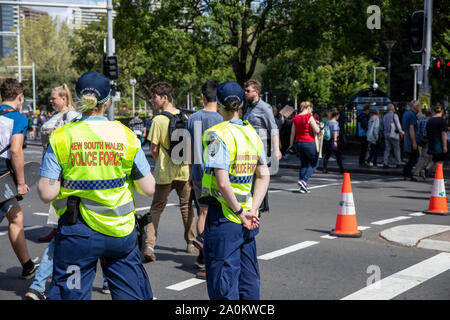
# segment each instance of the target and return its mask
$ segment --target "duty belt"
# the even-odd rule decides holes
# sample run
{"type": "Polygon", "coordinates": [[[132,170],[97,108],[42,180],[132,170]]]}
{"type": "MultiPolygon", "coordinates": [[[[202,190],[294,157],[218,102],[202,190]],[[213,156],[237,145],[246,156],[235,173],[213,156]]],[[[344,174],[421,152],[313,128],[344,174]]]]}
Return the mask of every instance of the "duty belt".
{"type": "MultiPolygon", "coordinates": [[[[219,191],[212,189],[210,190],[206,188],[202,188],[202,194],[209,195],[210,195],[216,198],[224,199],[222,195],[219,191]],[[211,190],[211,194],[210,192],[211,190]]],[[[251,192],[248,193],[244,195],[234,193],[236,194],[234,194],[236,198],[239,203],[245,203],[250,200],[252,196],[251,192]]]]}

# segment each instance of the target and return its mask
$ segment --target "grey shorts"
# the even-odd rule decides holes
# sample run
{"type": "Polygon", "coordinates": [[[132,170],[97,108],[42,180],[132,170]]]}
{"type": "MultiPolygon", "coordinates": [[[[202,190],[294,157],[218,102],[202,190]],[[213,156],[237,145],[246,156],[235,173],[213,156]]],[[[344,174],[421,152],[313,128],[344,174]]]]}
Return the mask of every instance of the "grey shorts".
{"type": "Polygon", "coordinates": [[[1,223],[9,211],[13,208],[17,206],[19,206],[19,204],[16,198],[14,198],[9,200],[8,200],[0,204],[0,223],[1,223]]]}
{"type": "Polygon", "coordinates": [[[203,204],[199,203],[199,198],[200,200],[201,194],[202,185],[201,181],[192,181],[194,193],[195,198],[200,208],[208,208],[208,205],[203,204]]]}

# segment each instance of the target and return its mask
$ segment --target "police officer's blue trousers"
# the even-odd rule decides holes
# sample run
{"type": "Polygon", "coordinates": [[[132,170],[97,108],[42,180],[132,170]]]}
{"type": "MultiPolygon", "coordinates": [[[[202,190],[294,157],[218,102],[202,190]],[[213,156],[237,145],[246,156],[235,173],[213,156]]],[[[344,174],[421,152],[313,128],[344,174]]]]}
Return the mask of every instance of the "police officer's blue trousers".
{"type": "Polygon", "coordinates": [[[258,300],[260,297],[260,279],[259,268],[257,260],[255,237],[259,231],[259,227],[251,231],[245,228],[240,224],[234,223],[225,218],[223,214],[220,206],[209,206],[205,225],[204,236],[204,250],[203,248],[206,272],[208,293],[211,300],[258,300]]]}
{"type": "Polygon", "coordinates": [[[148,276],[142,264],[136,237],[136,231],[125,237],[110,237],[95,231],[86,224],[80,215],[76,225],[67,225],[65,214],[59,219],[55,240],[53,276],[47,296],[48,300],[66,299],[71,300],[80,300],[91,299],[93,282],[95,278],[97,261],[100,259],[104,277],[108,282],[113,300],[132,300],[136,299],[151,300],[153,296],[148,276]]]}

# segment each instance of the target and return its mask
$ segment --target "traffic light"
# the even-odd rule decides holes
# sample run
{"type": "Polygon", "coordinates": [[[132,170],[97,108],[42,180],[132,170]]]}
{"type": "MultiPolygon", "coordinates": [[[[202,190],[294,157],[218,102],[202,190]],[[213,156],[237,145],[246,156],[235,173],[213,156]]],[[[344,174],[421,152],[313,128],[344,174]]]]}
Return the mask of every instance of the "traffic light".
{"type": "Polygon", "coordinates": [[[403,20],[402,23],[401,33],[402,37],[402,43],[405,49],[406,48],[410,48],[410,35],[411,17],[409,16],[403,20]]]}
{"type": "Polygon", "coordinates": [[[445,63],[444,74],[444,78],[450,80],[450,60],[446,60],[445,63]]]}
{"type": "Polygon", "coordinates": [[[419,53],[423,52],[424,46],[424,35],[425,17],[424,10],[415,11],[411,16],[409,28],[409,35],[411,52],[415,53],[419,53]]]}
{"type": "Polygon", "coordinates": [[[445,62],[440,58],[434,58],[432,62],[432,64],[431,77],[435,79],[440,79],[442,78],[444,74],[444,70],[445,62]]]}
{"type": "Polygon", "coordinates": [[[119,78],[119,71],[118,60],[117,56],[107,56],[103,58],[102,63],[102,70],[103,74],[111,80],[118,80],[119,78]]]}

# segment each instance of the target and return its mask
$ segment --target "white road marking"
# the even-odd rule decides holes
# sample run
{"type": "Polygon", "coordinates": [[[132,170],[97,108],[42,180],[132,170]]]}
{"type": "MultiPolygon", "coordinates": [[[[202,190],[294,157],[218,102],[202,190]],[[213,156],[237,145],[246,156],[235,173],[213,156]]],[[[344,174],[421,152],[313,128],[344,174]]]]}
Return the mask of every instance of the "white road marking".
{"type": "Polygon", "coordinates": [[[42,216],[48,216],[48,213],[38,212],[34,212],[33,215],[42,216]]]}
{"type": "Polygon", "coordinates": [[[319,238],[330,239],[334,239],[338,238],[330,235],[324,235],[319,238]]]}
{"type": "Polygon", "coordinates": [[[389,300],[401,294],[450,269],[450,253],[441,253],[401,271],[368,286],[360,290],[341,299],[342,300],[389,300]]]}
{"type": "Polygon", "coordinates": [[[390,219],[382,220],[370,223],[373,224],[378,225],[382,225],[399,221],[409,219],[411,219],[411,217],[401,216],[393,218],[390,219]]]}
{"type": "MultiPolygon", "coordinates": [[[[267,191],[270,193],[286,192],[298,191],[299,189],[299,187],[295,188],[287,189],[277,189],[277,188],[267,191]]],[[[310,189],[317,189],[332,186],[342,185],[342,183],[340,181],[339,183],[335,183],[320,185],[312,186],[308,188],[310,189]]],[[[363,183],[360,181],[354,181],[356,182],[352,182],[352,184],[358,184],[363,183]]],[[[365,181],[368,182],[370,181],[365,181]]]]}
{"type": "Polygon", "coordinates": [[[424,216],[425,214],[421,212],[417,212],[409,214],[411,216],[417,216],[415,217],[420,216],[424,216]]]}
{"type": "MultiPolygon", "coordinates": [[[[42,228],[44,227],[40,225],[36,225],[36,226],[25,227],[24,230],[25,231],[26,231],[37,229],[42,228]]],[[[0,232],[0,236],[6,235],[9,232],[5,231],[7,232],[0,232]]]]}
{"type": "Polygon", "coordinates": [[[180,291],[188,288],[199,284],[207,281],[204,280],[195,278],[192,278],[187,280],[170,286],[166,287],[166,289],[177,291],[180,291]]]}
{"type": "MultiPolygon", "coordinates": [[[[137,211],[135,212],[148,210],[152,207],[148,206],[145,206],[147,207],[143,207],[137,208],[134,210],[137,211]]],[[[165,205],[167,206],[165,207],[171,207],[179,205],[174,203],[169,203],[165,205]]]]}
{"type": "Polygon", "coordinates": [[[283,249],[278,250],[259,256],[258,259],[265,260],[270,260],[277,257],[296,251],[300,250],[319,243],[320,242],[314,241],[305,241],[288,247],[283,249]]]}
{"type": "Polygon", "coordinates": [[[372,227],[366,226],[358,226],[358,230],[363,231],[371,228],[372,227]]]}
{"type": "Polygon", "coordinates": [[[41,225],[36,225],[34,226],[26,227],[25,226],[24,231],[27,231],[36,229],[43,228],[43,226],[41,225]]]}

